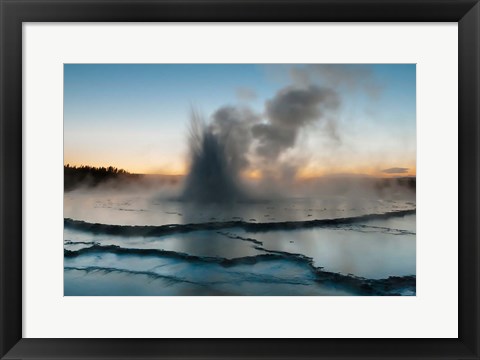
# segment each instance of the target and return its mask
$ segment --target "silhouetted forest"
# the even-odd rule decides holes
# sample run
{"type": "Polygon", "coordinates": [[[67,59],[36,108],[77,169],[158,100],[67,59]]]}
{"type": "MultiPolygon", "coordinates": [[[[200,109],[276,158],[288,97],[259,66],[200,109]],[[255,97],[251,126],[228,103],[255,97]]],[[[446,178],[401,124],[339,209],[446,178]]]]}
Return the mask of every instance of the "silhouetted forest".
{"type": "Polygon", "coordinates": [[[416,178],[414,177],[400,177],[398,178],[391,178],[379,179],[376,184],[376,188],[379,189],[387,189],[394,186],[399,186],[407,188],[413,191],[417,190],[416,189],[416,178]]]}
{"type": "Polygon", "coordinates": [[[137,174],[132,174],[123,169],[119,169],[111,166],[107,167],[101,167],[83,166],[77,167],[68,165],[64,165],[64,191],[72,190],[81,186],[86,187],[94,187],[100,184],[108,181],[117,182],[121,182],[137,179],[141,176],[137,174]]]}

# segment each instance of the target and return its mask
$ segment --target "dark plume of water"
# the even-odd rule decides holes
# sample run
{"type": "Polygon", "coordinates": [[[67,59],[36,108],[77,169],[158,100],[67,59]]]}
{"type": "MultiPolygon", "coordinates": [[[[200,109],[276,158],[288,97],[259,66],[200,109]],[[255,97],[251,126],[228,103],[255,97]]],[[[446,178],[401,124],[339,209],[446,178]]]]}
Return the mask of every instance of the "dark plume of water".
{"type": "Polygon", "coordinates": [[[231,150],[231,145],[229,141],[233,136],[235,126],[229,121],[230,130],[226,131],[224,126],[218,127],[218,120],[208,126],[196,111],[192,111],[189,137],[190,157],[190,170],[185,182],[185,185],[182,197],[183,201],[206,203],[220,203],[240,201],[247,197],[240,181],[240,171],[243,165],[239,160],[236,152],[229,154],[231,150]]]}

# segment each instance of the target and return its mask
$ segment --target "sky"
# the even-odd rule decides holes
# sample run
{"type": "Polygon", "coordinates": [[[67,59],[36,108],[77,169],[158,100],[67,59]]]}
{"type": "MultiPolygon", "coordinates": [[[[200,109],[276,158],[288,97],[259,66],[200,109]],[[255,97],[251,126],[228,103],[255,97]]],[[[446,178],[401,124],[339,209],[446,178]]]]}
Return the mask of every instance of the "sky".
{"type": "MultiPolygon", "coordinates": [[[[416,175],[416,68],[415,64],[64,64],[64,163],[72,165],[113,166],[135,173],[162,174],[185,174],[188,170],[188,135],[192,108],[208,122],[212,121],[217,110],[226,107],[245,110],[254,115],[257,123],[271,125],[283,116],[271,112],[285,110],[286,121],[293,124],[300,119],[287,117],[293,107],[285,108],[284,100],[294,101],[295,111],[304,103],[295,96],[299,94],[307,95],[307,105],[313,108],[307,120],[295,129],[295,137],[270,160],[274,164],[296,163],[297,176],[304,178],[339,174],[368,175],[386,177],[416,175]],[[311,93],[322,94],[335,94],[335,103],[329,107],[322,101],[311,100],[311,93]]],[[[254,138],[246,151],[249,162],[244,174],[254,177],[262,172],[261,137],[254,138]]]]}

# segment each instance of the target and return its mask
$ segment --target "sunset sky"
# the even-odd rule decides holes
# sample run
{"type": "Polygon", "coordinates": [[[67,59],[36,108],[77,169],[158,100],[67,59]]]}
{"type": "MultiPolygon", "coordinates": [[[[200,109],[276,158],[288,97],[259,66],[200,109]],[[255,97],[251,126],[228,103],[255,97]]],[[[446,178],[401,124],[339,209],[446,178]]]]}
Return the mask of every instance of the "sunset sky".
{"type": "MultiPolygon", "coordinates": [[[[64,69],[64,163],[72,165],[113,166],[137,173],[166,174],[186,174],[188,147],[187,140],[191,109],[195,109],[208,121],[215,111],[227,105],[251,111],[261,123],[268,122],[268,105],[286,89],[303,89],[314,87],[330,89],[338,95],[339,105],[320,119],[301,128],[294,145],[281,154],[278,160],[300,163],[297,176],[304,177],[338,174],[363,174],[377,176],[408,176],[416,174],[416,68],[414,64],[365,65],[239,64],[180,64],[176,65],[160,64],[117,65],[103,64],[65,64],[64,69]]],[[[254,177],[261,173],[261,166],[253,147],[249,153],[250,164],[246,175],[254,177]]]]}

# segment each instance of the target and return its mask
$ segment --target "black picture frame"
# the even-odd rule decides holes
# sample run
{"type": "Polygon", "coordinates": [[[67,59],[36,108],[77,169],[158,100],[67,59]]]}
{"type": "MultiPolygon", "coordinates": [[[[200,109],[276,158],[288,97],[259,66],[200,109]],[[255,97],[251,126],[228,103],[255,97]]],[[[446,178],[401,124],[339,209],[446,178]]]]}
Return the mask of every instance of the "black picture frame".
{"type": "Polygon", "coordinates": [[[0,104],[0,267],[0,357],[6,359],[75,359],[155,359],[185,358],[200,359],[221,358],[254,359],[293,358],[344,359],[356,358],[435,359],[479,359],[479,248],[479,162],[480,6],[478,0],[270,0],[251,1],[221,0],[0,0],[1,23],[0,104]],[[193,22],[201,21],[246,22],[458,22],[459,98],[459,218],[459,310],[459,339],[42,339],[22,338],[22,22],[146,22],[168,22],[174,21],[193,22]]]}

